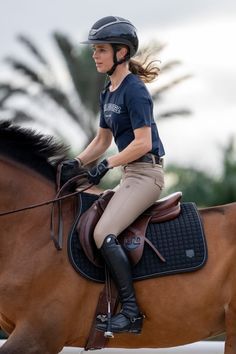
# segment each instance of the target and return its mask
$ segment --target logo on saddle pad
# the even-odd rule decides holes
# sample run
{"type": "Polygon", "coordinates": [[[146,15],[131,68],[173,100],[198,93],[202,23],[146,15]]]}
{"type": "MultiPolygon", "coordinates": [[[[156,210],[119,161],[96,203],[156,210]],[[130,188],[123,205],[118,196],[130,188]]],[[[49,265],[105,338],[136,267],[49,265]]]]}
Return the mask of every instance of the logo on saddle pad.
{"type": "Polygon", "coordinates": [[[139,236],[134,236],[130,237],[125,237],[124,240],[124,247],[129,251],[131,251],[139,247],[141,243],[141,237],[139,236]]]}

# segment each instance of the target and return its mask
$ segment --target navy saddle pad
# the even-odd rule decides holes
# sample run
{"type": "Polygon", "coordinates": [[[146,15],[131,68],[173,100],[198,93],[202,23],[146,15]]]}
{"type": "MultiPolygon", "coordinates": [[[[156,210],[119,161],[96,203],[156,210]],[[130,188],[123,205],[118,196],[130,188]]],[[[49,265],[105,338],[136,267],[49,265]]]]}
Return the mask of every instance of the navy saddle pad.
{"type": "MultiPolygon", "coordinates": [[[[207,257],[207,247],[200,217],[197,209],[195,203],[181,203],[181,214],[176,218],[170,221],[158,223],[150,223],[147,229],[146,236],[166,259],[165,263],[161,261],[147,243],[145,243],[143,255],[141,259],[137,265],[132,267],[133,280],[140,280],[167,275],[171,275],[179,273],[195,271],[201,268],[206,263],[207,257]]],[[[85,277],[93,281],[100,282],[105,282],[105,273],[104,268],[98,268],[91,263],[86,256],[80,244],[78,235],[74,226],[68,238],[68,253],[70,261],[76,271],[85,277]]],[[[81,213],[88,209],[97,198],[95,195],[85,193],[80,196],[81,213]]]]}

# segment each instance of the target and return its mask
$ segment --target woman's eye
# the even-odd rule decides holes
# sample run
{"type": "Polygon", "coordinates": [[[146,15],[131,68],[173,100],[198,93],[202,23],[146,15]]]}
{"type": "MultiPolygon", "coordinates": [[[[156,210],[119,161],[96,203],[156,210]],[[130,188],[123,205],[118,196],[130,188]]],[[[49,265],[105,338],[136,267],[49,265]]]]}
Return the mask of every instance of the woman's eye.
{"type": "Polygon", "coordinates": [[[99,49],[94,48],[92,49],[93,53],[97,53],[97,54],[101,53],[105,53],[106,51],[106,49],[104,48],[97,48],[99,49]]]}

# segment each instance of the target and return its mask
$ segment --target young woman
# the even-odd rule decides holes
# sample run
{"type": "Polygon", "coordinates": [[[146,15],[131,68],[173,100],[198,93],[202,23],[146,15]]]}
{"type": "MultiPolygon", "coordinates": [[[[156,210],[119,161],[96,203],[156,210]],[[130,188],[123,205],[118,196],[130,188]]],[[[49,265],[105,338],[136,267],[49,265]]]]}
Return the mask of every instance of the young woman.
{"type": "MultiPolygon", "coordinates": [[[[84,151],[79,154],[77,158],[64,162],[63,169],[68,178],[68,170],[86,165],[102,156],[111,144],[113,137],[118,148],[118,153],[104,160],[88,172],[89,183],[98,184],[103,176],[111,169],[119,166],[123,166],[123,176],[120,184],[97,225],[94,232],[94,240],[101,253],[118,289],[122,307],[120,312],[111,318],[111,332],[125,332],[140,333],[142,328],[143,316],[140,312],[136,299],[133,285],[130,265],[125,253],[119,244],[117,236],[145,210],[153,204],[159,197],[164,185],[162,158],[164,151],[153,116],[153,103],[144,83],[153,81],[158,74],[158,69],[152,62],[143,66],[138,62],[131,59],[138,50],[138,39],[135,27],[127,20],[120,17],[108,16],[97,21],[92,27],[89,33],[88,40],[82,43],[91,44],[93,48],[93,57],[98,72],[109,75],[110,80],[101,95],[100,100],[101,113],[100,118],[100,125],[96,136],[84,151]]],[[[98,330],[107,331],[107,322],[97,322],[98,330]]]]}

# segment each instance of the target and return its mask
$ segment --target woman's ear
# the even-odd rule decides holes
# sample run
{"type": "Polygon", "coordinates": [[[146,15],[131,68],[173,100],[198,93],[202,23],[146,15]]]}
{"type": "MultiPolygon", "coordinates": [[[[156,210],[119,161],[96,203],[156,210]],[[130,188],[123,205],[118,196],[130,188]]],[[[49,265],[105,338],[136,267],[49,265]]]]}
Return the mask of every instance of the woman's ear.
{"type": "Polygon", "coordinates": [[[125,58],[126,54],[127,56],[128,50],[126,47],[123,47],[117,52],[118,56],[118,60],[125,58]]]}

